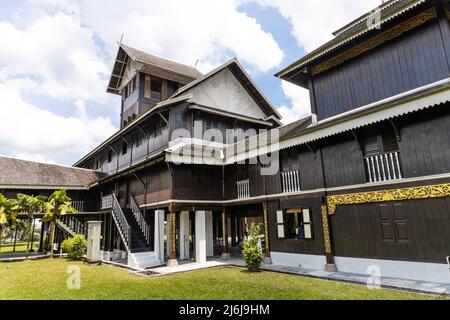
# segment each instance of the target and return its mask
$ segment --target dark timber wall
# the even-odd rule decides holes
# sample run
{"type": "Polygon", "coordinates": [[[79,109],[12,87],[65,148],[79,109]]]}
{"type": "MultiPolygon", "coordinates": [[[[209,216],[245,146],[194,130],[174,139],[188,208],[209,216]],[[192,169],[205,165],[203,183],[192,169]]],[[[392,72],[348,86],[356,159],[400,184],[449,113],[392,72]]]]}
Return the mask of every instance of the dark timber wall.
{"type": "Polygon", "coordinates": [[[386,44],[315,77],[313,81],[318,118],[323,119],[400,93],[449,77],[449,68],[442,36],[438,21],[434,20],[386,44]]]}
{"type": "Polygon", "coordinates": [[[445,257],[450,254],[450,198],[406,201],[389,203],[339,206],[335,214],[331,218],[331,226],[336,256],[372,258],[420,261],[427,262],[445,263],[445,257]]]}

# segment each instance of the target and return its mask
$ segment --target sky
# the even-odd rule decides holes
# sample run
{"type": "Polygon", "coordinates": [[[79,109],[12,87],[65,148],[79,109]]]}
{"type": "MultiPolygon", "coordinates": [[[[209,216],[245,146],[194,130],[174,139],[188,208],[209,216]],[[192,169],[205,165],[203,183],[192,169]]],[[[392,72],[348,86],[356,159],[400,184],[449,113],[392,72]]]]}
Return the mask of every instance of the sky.
{"type": "Polygon", "coordinates": [[[380,0],[166,0],[0,0],[0,155],[41,162],[71,165],[115,132],[119,128],[120,97],[105,92],[120,39],[127,45],[189,65],[196,65],[203,74],[234,57],[240,61],[267,97],[282,115],[284,123],[292,122],[310,113],[309,95],[308,91],[274,77],[275,73],[332,38],[332,32],[381,4],[380,0]]]}

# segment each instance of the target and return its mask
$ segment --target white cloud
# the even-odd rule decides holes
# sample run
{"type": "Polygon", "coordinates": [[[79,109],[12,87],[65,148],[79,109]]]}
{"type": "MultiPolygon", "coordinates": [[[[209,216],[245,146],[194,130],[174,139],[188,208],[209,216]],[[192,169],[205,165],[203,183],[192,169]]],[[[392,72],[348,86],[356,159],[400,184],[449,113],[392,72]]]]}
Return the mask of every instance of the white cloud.
{"type": "Polygon", "coordinates": [[[83,99],[101,101],[108,101],[109,99],[105,92],[106,81],[109,71],[99,55],[99,50],[94,40],[94,33],[90,30],[81,26],[79,21],[74,17],[63,13],[57,13],[53,16],[42,15],[23,29],[18,28],[7,21],[0,21],[0,34],[2,34],[2,46],[0,50],[0,80],[19,89],[32,89],[35,95],[61,99],[83,99]]]}
{"type": "Polygon", "coordinates": [[[7,123],[0,128],[0,152],[35,160],[51,162],[56,159],[65,163],[73,162],[97,144],[114,130],[110,120],[98,114],[118,116],[110,111],[119,108],[119,101],[105,92],[106,86],[121,34],[125,34],[124,43],[191,65],[199,59],[199,69],[205,72],[227,59],[235,56],[252,67],[254,72],[264,72],[280,65],[284,54],[270,33],[264,31],[256,20],[237,10],[239,0],[226,0],[214,1],[206,0],[184,1],[135,0],[110,2],[106,0],[29,0],[22,6],[14,6],[10,13],[0,20],[0,32],[2,39],[0,50],[0,90],[2,123],[7,123]],[[52,106],[51,112],[43,106],[52,106]]]}
{"type": "Polygon", "coordinates": [[[319,0],[321,1],[313,0],[244,0],[247,1],[254,1],[264,6],[268,6],[276,8],[282,16],[289,20],[293,28],[291,33],[296,39],[299,46],[310,52],[332,38],[332,33],[338,29],[381,4],[382,0],[319,0]]]}
{"type": "Polygon", "coordinates": [[[311,114],[311,109],[309,91],[303,88],[285,81],[282,81],[282,88],[284,93],[286,97],[288,97],[291,103],[291,106],[284,105],[278,108],[278,110],[283,117],[282,122],[286,124],[290,123],[310,114],[311,114]]]}
{"type": "MultiPolygon", "coordinates": [[[[36,107],[24,101],[20,94],[17,90],[9,88],[4,84],[0,83],[0,94],[2,121],[0,128],[0,144],[2,151],[15,156],[32,160],[37,160],[47,162],[53,162],[55,158],[61,158],[61,153],[69,159],[74,159],[87,152],[109,136],[116,130],[109,120],[103,117],[88,119],[82,115],[84,111],[80,111],[81,117],[64,117],[36,107]]],[[[84,106],[81,102],[77,102],[78,109],[83,110],[84,106]]]]}
{"type": "MultiPolygon", "coordinates": [[[[280,65],[284,54],[270,33],[264,31],[256,20],[237,10],[239,2],[234,0],[195,0],[191,1],[179,0],[175,1],[141,0],[117,1],[112,6],[110,0],[84,0],[81,15],[83,21],[97,33],[106,43],[115,44],[124,33],[124,43],[191,65],[199,59],[199,68],[203,71],[210,71],[210,67],[216,65],[233,56],[252,66],[258,71],[264,72],[280,65]]],[[[116,49],[114,44],[112,50],[116,49]]]]}

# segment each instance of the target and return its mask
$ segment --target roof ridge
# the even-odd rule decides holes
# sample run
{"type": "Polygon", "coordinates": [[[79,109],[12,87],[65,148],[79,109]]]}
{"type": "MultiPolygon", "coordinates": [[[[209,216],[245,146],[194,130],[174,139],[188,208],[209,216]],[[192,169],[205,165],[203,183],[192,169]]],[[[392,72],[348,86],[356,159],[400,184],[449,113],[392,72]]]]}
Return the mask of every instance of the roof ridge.
{"type": "Polygon", "coordinates": [[[191,68],[196,71],[202,74],[195,66],[193,66],[183,63],[176,61],[172,59],[169,59],[158,54],[152,53],[154,52],[151,53],[142,49],[137,48],[121,43],[120,44],[121,47],[126,47],[126,48],[138,51],[141,53],[148,55],[150,55],[169,62],[181,65],[186,67],[191,68]]]}
{"type": "Polygon", "coordinates": [[[16,161],[26,162],[44,165],[69,169],[79,170],[83,171],[87,171],[97,173],[99,172],[94,170],[83,168],[75,167],[67,165],[58,164],[54,163],[48,163],[40,161],[36,161],[25,159],[20,158],[11,156],[1,155],[0,156],[0,160],[1,158],[5,159],[18,160],[16,161]]]}

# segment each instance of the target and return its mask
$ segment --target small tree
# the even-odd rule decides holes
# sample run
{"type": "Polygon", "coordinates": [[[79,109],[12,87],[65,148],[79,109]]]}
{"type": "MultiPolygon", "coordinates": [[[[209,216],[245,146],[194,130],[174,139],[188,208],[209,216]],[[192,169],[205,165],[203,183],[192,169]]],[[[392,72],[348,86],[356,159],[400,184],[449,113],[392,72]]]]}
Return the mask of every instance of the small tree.
{"type": "Polygon", "coordinates": [[[53,248],[52,248],[55,236],[55,226],[56,220],[67,214],[77,213],[78,211],[72,207],[72,203],[70,198],[66,195],[66,190],[60,190],[55,192],[49,196],[48,201],[45,205],[46,213],[42,220],[44,222],[50,222],[50,234],[48,244],[51,255],[53,257],[53,248]]]}
{"type": "Polygon", "coordinates": [[[264,255],[263,254],[262,249],[259,244],[260,226],[256,224],[252,223],[250,227],[248,239],[246,241],[244,245],[243,252],[243,257],[247,267],[250,272],[259,272],[262,263],[264,259],[264,255]]]}
{"type": "Polygon", "coordinates": [[[87,242],[84,236],[85,235],[78,234],[71,238],[67,239],[62,242],[61,247],[64,251],[68,253],[68,257],[71,259],[76,260],[80,260],[85,253],[86,253],[87,247],[87,242]]]}

